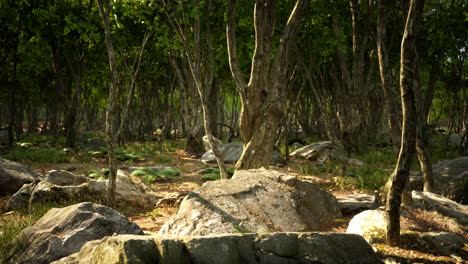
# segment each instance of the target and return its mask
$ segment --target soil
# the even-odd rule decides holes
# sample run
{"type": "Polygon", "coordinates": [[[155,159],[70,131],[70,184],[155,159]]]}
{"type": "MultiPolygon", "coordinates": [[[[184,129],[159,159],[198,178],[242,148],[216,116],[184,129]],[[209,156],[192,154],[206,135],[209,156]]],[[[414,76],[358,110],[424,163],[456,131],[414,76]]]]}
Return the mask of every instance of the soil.
{"type": "MultiPolygon", "coordinates": [[[[156,234],[163,225],[178,209],[178,202],[189,192],[195,190],[203,184],[199,172],[209,167],[183,150],[176,150],[172,155],[172,161],[164,164],[158,164],[152,161],[151,157],[130,163],[122,162],[118,166],[150,166],[161,165],[175,167],[181,170],[179,181],[162,181],[153,183],[151,187],[162,197],[166,197],[169,202],[152,209],[132,208],[124,208],[120,211],[143,229],[146,234],[156,234]]],[[[383,244],[374,244],[374,248],[386,263],[468,263],[455,256],[437,256],[416,251],[393,247],[383,244]]],[[[294,175],[304,180],[308,180],[317,184],[322,188],[335,194],[347,194],[361,191],[350,189],[344,189],[336,184],[334,175],[324,174],[314,176],[306,175],[298,172],[301,164],[305,162],[292,160],[287,167],[270,167],[294,175]]],[[[427,212],[415,210],[410,213],[409,221],[401,221],[402,230],[408,230],[420,232],[428,232],[449,231],[448,227],[444,225],[444,219],[439,219],[427,212]]],[[[94,170],[98,170],[107,167],[107,159],[94,159],[88,163],[44,164],[28,164],[39,174],[53,169],[70,170],[75,174],[82,175],[94,170]]],[[[352,215],[336,220],[329,225],[323,226],[321,231],[330,232],[345,232],[352,215]]],[[[464,239],[468,239],[466,233],[464,239]]]]}

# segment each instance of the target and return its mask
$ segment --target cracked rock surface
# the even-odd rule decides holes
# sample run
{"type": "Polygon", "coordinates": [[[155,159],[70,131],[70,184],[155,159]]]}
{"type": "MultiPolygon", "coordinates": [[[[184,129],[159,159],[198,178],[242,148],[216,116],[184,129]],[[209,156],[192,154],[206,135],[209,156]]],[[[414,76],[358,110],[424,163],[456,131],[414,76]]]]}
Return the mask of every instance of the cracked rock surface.
{"type": "Polygon", "coordinates": [[[189,193],[182,202],[179,210],[161,229],[158,234],[176,236],[202,236],[214,234],[233,233],[271,232],[299,232],[320,230],[321,225],[327,224],[334,218],[341,216],[340,208],[336,199],[333,195],[320,189],[312,183],[299,180],[293,176],[275,171],[263,169],[237,171],[232,179],[207,182],[197,191],[189,193]]]}

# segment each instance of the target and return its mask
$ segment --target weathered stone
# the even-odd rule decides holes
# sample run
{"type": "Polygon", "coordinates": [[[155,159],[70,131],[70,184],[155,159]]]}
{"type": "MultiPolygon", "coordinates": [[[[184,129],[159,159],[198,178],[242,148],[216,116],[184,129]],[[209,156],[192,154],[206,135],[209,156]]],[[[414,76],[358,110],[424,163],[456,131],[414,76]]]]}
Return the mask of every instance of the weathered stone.
{"type": "Polygon", "coordinates": [[[464,250],[466,244],[468,247],[468,242],[461,236],[457,234],[445,232],[406,232],[401,235],[401,240],[404,247],[412,249],[431,254],[449,256],[454,254],[461,255],[465,260],[468,256],[468,252],[464,250]]]}
{"type": "Polygon", "coordinates": [[[31,170],[26,166],[15,162],[4,159],[0,157],[0,197],[9,194],[13,194],[19,190],[24,184],[32,182],[39,176],[31,170]]]}
{"type": "MultiPolygon", "coordinates": [[[[220,144],[219,149],[222,154],[225,163],[230,164],[236,163],[240,158],[243,151],[243,147],[242,143],[238,142],[230,142],[232,143],[220,144]]],[[[204,163],[217,163],[216,159],[212,150],[205,152],[200,159],[204,163]]],[[[284,163],[284,160],[281,154],[277,150],[273,150],[272,159],[271,165],[275,165],[284,163]]]]}
{"type": "MultiPolygon", "coordinates": [[[[434,183],[432,192],[443,196],[460,203],[464,204],[468,204],[468,156],[467,156],[449,160],[444,160],[433,165],[434,183]]],[[[411,184],[412,188],[419,191],[423,191],[423,179],[420,173],[413,173],[411,177],[411,184]]]]}
{"type": "Polygon", "coordinates": [[[331,233],[276,233],[274,234],[242,234],[214,235],[202,237],[175,237],[153,236],[140,236],[124,235],[108,237],[98,241],[92,241],[83,246],[80,252],[55,262],[53,264],[79,264],[90,263],[99,264],[104,263],[108,264],[147,263],[161,264],[198,263],[217,263],[230,264],[247,263],[251,264],[302,263],[322,263],[326,264],[345,263],[382,263],[369,245],[358,235],[331,233]]]}
{"type": "MultiPolygon", "coordinates": [[[[79,201],[87,201],[104,200],[107,194],[107,188],[108,180],[95,180],[73,175],[64,171],[56,172],[43,177],[32,184],[25,186],[10,198],[7,208],[10,210],[23,210],[28,208],[31,203],[36,203],[50,201],[60,201],[64,200],[79,201]],[[80,181],[85,181],[77,186],[80,181]],[[56,175],[65,176],[60,178],[56,175]]],[[[130,205],[142,207],[150,207],[155,205],[158,201],[159,197],[139,178],[132,175],[127,171],[118,170],[117,174],[116,189],[116,201],[120,204],[130,205]]]]}
{"type": "Polygon", "coordinates": [[[466,205],[459,204],[451,200],[436,194],[428,192],[423,192],[413,191],[412,196],[414,204],[413,206],[417,208],[421,208],[427,211],[435,211],[442,215],[455,219],[468,233],[468,206],[466,205]]]}
{"type": "Polygon", "coordinates": [[[379,202],[376,195],[372,195],[359,193],[352,193],[354,194],[340,195],[336,195],[342,214],[347,215],[356,214],[363,211],[367,210],[371,210],[375,209],[379,207],[379,202]]]}
{"type": "Polygon", "coordinates": [[[355,167],[362,167],[366,165],[364,162],[356,159],[348,159],[347,164],[355,167]]]}
{"type": "Polygon", "coordinates": [[[71,185],[76,186],[86,182],[89,182],[90,180],[89,178],[82,176],[75,175],[69,172],[61,170],[53,170],[48,172],[44,175],[39,177],[40,180],[49,182],[50,183],[57,185],[64,186],[71,185]]]}
{"type": "Polygon", "coordinates": [[[0,145],[8,145],[9,143],[9,134],[7,130],[0,130],[0,145]]]}
{"type": "Polygon", "coordinates": [[[361,235],[364,239],[370,243],[379,242],[384,238],[387,230],[386,224],[386,220],[384,212],[381,208],[376,210],[367,210],[360,213],[354,216],[349,223],[346,233],[349,233],[361,235]]]}
{"type": "Polygon", "coordinates": [[[97,137],[92,137],[94,138],[87,139],[83,145],[83,149],[86,150],[97,150],[108,147],[106,142],[103,138],[97,137]]]}
{"type": "Polygon", "coordinates": [[[338,203],[332,194],[321,190],[312,183],[298,180],[293,176],[271,170],[257,169],[251,170],[237,171],[231,179],[206,182],[198,191],[189,193],[182,202],[179,211],[160,229],[160,234],[180,236],[187,236],[206,235],[220,233],[257,232],[286,231],[290,232],[319,230],[321,225],[329,223],[333,219],[341,215],[338,203]]]}
{"type": "Polygon", "coordinates": [[[328,141],[323,141],[321,142],[316,142],[298,149],[290,154],[293,157],[303,159],[312,160],[316,160],[322,162],[330,160],[337,160],[344,161],[348,160],[345,150],[342,144],[338,142],[328,141]]]}
{"type": "Polygon", "coordinates": [[[59,259],[70,255],[79,251],[86,242],[98,239],[115,234],[128,234],[143,235],[142,231],[135,223],[131,222],[125,217],[112,209],[101,205],[90,203],[81,203],[63,208],[53,208],[33,225],[25,229],[15,238],[9,251],[5,259],[6,263],[24,263],[47,264],[59,259]]]}
{"type": "MultiPolygon", "coordinates": [[[[202,138],[204,145],[205,151],[207,152],[212,150],[208,140],[208,136],[206,135],[202,138]]],[[[223,145],[222,141],[214,137],[213,138],[213,139],[218,148],[223,145]]]]}

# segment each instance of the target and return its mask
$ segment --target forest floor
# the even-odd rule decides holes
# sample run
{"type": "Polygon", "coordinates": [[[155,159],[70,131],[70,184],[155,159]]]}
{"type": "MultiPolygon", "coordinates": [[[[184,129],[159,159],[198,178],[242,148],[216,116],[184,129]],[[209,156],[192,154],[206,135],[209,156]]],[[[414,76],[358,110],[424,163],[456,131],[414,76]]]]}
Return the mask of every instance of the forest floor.
{"type": "MultiPolygon", "coordinates": [[[[121,162],[118,166],[154,166],[161,165],[173,167],[181,170],[178,181],[156,181],[151,184],[152,189],[162,197],[181,197],[191,191],[195,190],[203,184],[200,171],[210,166],[201,163],[199,159],[191,158],[188,153],[180,149],[165,154],[171,157],[164,163],[155,162],[154,155],[129,162],[121,162]]],[[[163,225],[178,209],[178,204],[168,204],[155,208],[146,209],[142,208],[119,208],[120,212],[139,225],[146,234],[156,234],[163,225]]],[[[373,244],[381,257],[386,259],[386,263],[467,263],[457,257],[437,256],[413,250],[387,246],[383,244],[373,244]]],[[[307,175],[300,172],[306,161],[291,160],[285,167],[270,167],[273,169],[289,173],[302,179],[311,181],[335,195],[360,192],[370,192],[336,183],[337,176],[330,173],[323,173],[316,175],[307,175]]],[[[88,162],[52,163],[30,163],[31,168],[39,174],[53,169],[66,170],[73,167],[73,173],[79,175],[87,174],[91,170],[97,170],[107,167],[107,158],[94,158],[88,162]]],[[[431,232],[445,231],[444,220],[435,218],[429,213],[416,210],[412,212],[411,221],[402,221],[402,230],[408,230],[420,232],[431,232]]],[[[322,232],[345,232],[352,215],[333,222],[328,226],[324,226],[322,232]]],[[[0,216],[0,223],[3,217],[0,216]]]]}

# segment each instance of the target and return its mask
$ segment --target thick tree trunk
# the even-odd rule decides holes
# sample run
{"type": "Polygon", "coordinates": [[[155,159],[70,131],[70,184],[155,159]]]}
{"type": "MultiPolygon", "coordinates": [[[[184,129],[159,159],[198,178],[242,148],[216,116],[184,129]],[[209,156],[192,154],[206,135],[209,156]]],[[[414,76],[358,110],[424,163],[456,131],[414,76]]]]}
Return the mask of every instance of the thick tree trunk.
{"type": "Polygon", "coordinates": [[[416,109],[414,85],[415,79],[419,77],[415,74],[416,45],[416,32],[422,13],[424,4],[424,0],[411,0],[401,45],[400,70],[400,84],[403,118],[402,141],[400,151],[395,170],[392,176],[392,184],[388,193],[386,205],[387,228],[386,239],[387,243],[391,245],[398,245],[400,236],[400,213],[401,195],[409,177],[409,173],[415,150],[415,146],[417,125],[417,113],[416,109]]]}
{"type": "Polygon", "coordinates": [[[242,107],[240,117],[240,131],[244,148],[243,152],[236,166],[236,170],[243,169],[259,168],[270,164],[277,130],[284,111],[284,99],[287,94],[285,87],[288,69],[289,52],[295,39],[295,35],[302,20],[302,16],[309,2],[308,0],[298,0],[283,31],[276,54],[272,57],[272,43],[275,26],[276,1],[256,0],[254,15],[255,37],[255,49],[251,67],[250,79],[248,85],[242,76],[239,66],[237,57],[235,33],[235,14],[236,0],[230,0],[228,4],[227,38],[230,68],[241,98],[242,107]]]}

